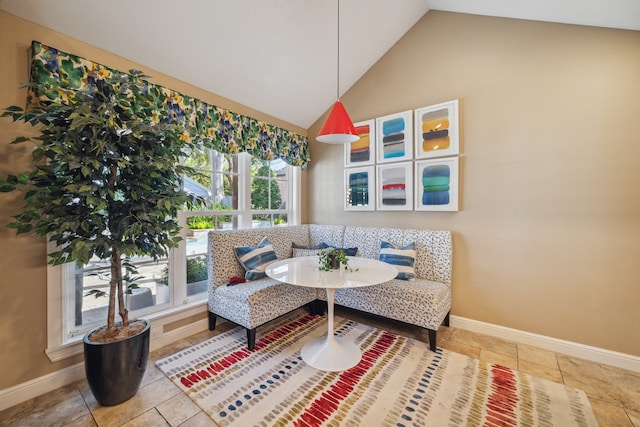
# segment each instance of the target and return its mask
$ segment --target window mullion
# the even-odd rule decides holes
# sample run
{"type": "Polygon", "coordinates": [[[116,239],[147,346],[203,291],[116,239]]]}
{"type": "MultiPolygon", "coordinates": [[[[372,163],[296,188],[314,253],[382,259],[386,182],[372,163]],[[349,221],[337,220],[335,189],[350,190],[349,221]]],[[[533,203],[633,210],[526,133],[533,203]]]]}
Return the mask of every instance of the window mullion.
{"type": "Polygon", "coordinates": [[[297,225],[301,223],[301,168],[287,165],[287,206],[288,224],[297,225]]]}
{"type": "Polygon", "coordinates": [[[239,228],[252,228],[251,196],[251,156],[246,153],[240,153],[238,157],[239,163],[239,204],[238,208],[242,213],[239,219],[239,228]]]}
{"type": "Polygon", "coordinates": [[[183,211],[179,211],[177,220],[180,227],[180,232],[179,234],[182,239],[179,243],[177,248],[172,249],[169,256],[170,287],[172,298],[169,300],[176,304],[183,304],[187,303],[187,289],[186,284],[187,280],[186,263],[186,251],[187,227],[186,220],[187,214],[183,211]]]}

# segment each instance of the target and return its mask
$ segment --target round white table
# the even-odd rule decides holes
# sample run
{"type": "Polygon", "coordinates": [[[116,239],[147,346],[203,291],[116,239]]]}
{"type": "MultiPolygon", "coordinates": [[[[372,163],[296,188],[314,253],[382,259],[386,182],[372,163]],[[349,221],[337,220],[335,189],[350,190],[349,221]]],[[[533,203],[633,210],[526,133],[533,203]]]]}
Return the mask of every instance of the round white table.
{"type": "Polygon", "coordinates": [[[343,265],[338,270],[324,271],[319,270],[319,257],[315,256],[284,259],[271,263],[266,269],[266,274],[270,277],[279,281],[299,286],[318,288],[325,288],[327,292],[328,320],[327,336],[318,338],[305,343],[301,350],[301,357],[307,364],[317,369],[325,371],[340,371],[348,369],[354,366],[360,361],[362,353],[359,347],[353,342],[346,338],[334,336],[334,297],[336,289],[370,286],[388,281],[394,278],[398,273],[397,269],[391,265],[377,260],[360,257],[349,257],[348,267],[354,271],[345,270],[343,265]]]}

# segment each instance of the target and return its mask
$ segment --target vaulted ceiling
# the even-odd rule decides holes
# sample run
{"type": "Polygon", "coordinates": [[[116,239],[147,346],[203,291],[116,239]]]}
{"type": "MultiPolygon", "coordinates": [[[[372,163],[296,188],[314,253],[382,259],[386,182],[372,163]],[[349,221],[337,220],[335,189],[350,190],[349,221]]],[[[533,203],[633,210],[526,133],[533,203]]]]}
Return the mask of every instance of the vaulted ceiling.
{"type": "Polygon", "coordinates": [[[338,0],[111,0],[102,2],[81,0],[0,0],[0,9],[83,41],[300,127],[308,128],[332,105],[338,93],[343,94],[429,10],[436,10],[533,20],[634,30],[640,30],[640,0],[341,0],[339,6],[340,86],[338,90],[338,0]]]}

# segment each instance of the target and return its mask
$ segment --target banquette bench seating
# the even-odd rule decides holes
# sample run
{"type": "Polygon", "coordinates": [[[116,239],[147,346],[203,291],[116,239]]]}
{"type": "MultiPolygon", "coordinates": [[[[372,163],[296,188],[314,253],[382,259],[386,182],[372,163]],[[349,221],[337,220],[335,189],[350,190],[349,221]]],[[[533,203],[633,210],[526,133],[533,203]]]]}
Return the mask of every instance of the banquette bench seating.
{"type": "Polygon", "coordinates": [[[428,329],[430,350],[436,351],[436,333],[441,323],[448,326],[451,303],[452,237],[450,231],[309,224],[238,230],[213,230],[208,233],[208,296],[209,330],[215,330],[217,316],[247,328],[248,349],[254,350],[257,327],[300,307],[307,305],[313,314],[323,314],[322,301],[327,299],[325,290],[295,286],[264,277],[233,285],[228,285],[231,278],[245,276],[246,270],[238,260],[234,248],[244,246],[255,247],[266,237],[273,247],[278,259],[293,257],[293,246],[316,246],[323,243],[338,248],[357,248],[357,256],[379,259],[382,241],[401,247],[415,243],[414,280],[395,279],[375,286],[335,290],[335,304],[416,325],[428,329]]]}

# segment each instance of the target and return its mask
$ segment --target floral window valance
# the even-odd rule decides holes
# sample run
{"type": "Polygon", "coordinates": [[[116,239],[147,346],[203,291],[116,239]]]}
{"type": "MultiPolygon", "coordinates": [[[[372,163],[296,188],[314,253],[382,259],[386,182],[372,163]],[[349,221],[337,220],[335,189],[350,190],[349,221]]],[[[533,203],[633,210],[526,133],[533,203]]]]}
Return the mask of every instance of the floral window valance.
{"type": "MultiPolygon", "coordinates": [[[[185,138],[201,141],[211,148],[224,153],[232,153],[247,152],[256,157],[265,160],[280,158],[291,165],[305,168],[310,160],[307,137],[289,131],[250,117],[219,107],[160,86],[155,85],[168,95],[167,110],[169,116],[159,118],[183,126],[185,130],[185,138]]],[[[90,91],[96,80],[121,72],[83,58],[60,51],[33,40],[31,70],[32,80],[39,83],[44,83],[53,79],[58,80],[63,87],[83,91],[90,91]]],[[[49,92],[37,94],[41,100],[57,100],[66,94],[49,92]]]]}

